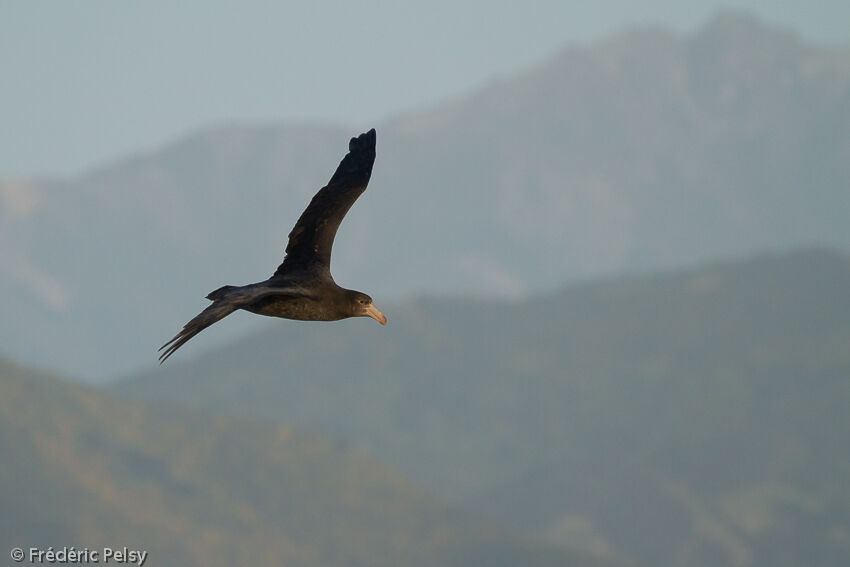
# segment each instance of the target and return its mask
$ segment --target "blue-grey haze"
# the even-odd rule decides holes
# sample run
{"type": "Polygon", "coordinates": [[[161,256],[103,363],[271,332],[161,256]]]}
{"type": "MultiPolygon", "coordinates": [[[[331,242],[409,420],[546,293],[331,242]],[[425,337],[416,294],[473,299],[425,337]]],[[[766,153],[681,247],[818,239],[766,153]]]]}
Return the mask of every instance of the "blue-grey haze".
{"type": "Polygon", "coordinates": [[[529,4],[505,0],[461,2],[436,1],[415,3],[376,1],[350,3],[282,2],[160,1],[0,2],[0,178],[74,174],[123,155],[165,143],[187,132],[213,124],[240,121],[323,121],[363,127],[410,109],[463,93],[476,85],[523,68],[569,43],[590,41],[637,24],[657,23],[688,32],[722,9],[746,9],[769,25],[791,29],[813,42],[850,42],[850,4],[844,0],[801,2],[790,0],[677,0],[576,2],[540,1],[529,4]]]}

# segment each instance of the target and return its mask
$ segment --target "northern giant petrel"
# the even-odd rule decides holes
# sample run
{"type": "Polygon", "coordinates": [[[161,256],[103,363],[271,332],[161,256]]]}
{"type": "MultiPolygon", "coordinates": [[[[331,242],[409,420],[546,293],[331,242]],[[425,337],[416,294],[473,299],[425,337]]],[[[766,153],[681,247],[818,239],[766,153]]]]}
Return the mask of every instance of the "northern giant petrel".
{"type": "Polygon", "coordinates": [[[373,129],[349,141],[349,153],[344,157],[328,184],[316,194],[290,233],[285,258],[272,277],[262,282],[240,286],[225,285],[206,296],[214,302],[185,325],[182,331],[160,348],[162,362],[193,337],[207,327],[240,308],[257,314],[298,320],[331,321],[357,316],[371,317],[382,324],[386,324],[386,318],[366,294],[337,286],[330,272],[331,249],[337,230],[344,216],[355,201],[366,190],[375,158],[376,133],[373,129]]]}

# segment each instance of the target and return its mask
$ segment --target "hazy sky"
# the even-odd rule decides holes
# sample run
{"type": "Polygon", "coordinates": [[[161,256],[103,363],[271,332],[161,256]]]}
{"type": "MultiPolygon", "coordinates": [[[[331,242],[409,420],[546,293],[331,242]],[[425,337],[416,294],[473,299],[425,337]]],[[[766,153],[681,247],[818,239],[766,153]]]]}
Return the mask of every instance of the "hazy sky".
{"type": "Polygon", "coordinates": [[[572,42],[589,42],[636,23],[662,23],[685,32],[705,22],[714,12],[726,8],[747,9],[769,24],[791,28],[813,42],[850,43],[850,0],[764,0],[719,2],[712,0],[630,0],[517,2],[513,0],[400,2],[382,1],[335,2],[191,1],[116,1],[44,2],[0,0],[0,178],[71,174],[116,157],[161,144],[197,128],[229,121],[256,120],[314,120],[344,122],[361,128],[392,115],[463,92],[494,77],[521,69],[572,42]]]}

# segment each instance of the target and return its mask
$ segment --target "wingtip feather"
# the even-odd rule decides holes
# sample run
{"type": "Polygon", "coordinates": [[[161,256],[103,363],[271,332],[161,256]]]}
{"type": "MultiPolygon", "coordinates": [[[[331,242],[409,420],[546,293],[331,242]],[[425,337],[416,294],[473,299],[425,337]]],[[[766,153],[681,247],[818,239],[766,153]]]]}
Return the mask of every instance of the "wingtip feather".
{"type": "Polygon", "coordinates": [[[350,152],[366,150],[374,150],[376,143],[376,130],[373,128],[367,132],[363,133],[358,136],[350,139],[349,150],[350,152]]]}

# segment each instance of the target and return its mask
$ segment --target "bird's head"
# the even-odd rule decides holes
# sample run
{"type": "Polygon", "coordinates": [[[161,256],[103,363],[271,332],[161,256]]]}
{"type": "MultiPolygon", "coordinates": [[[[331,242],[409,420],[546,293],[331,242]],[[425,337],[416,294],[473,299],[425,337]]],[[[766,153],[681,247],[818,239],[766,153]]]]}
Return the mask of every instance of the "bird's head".
{"type": "Polygon", "coordinates": [[[381,324],[385,326],[387,319],[379,309],[374,305],[371,297],[361,292],[354,291],[350,291],[348,295],[353,316],[363,316],[373,318],[381,324]]]}

